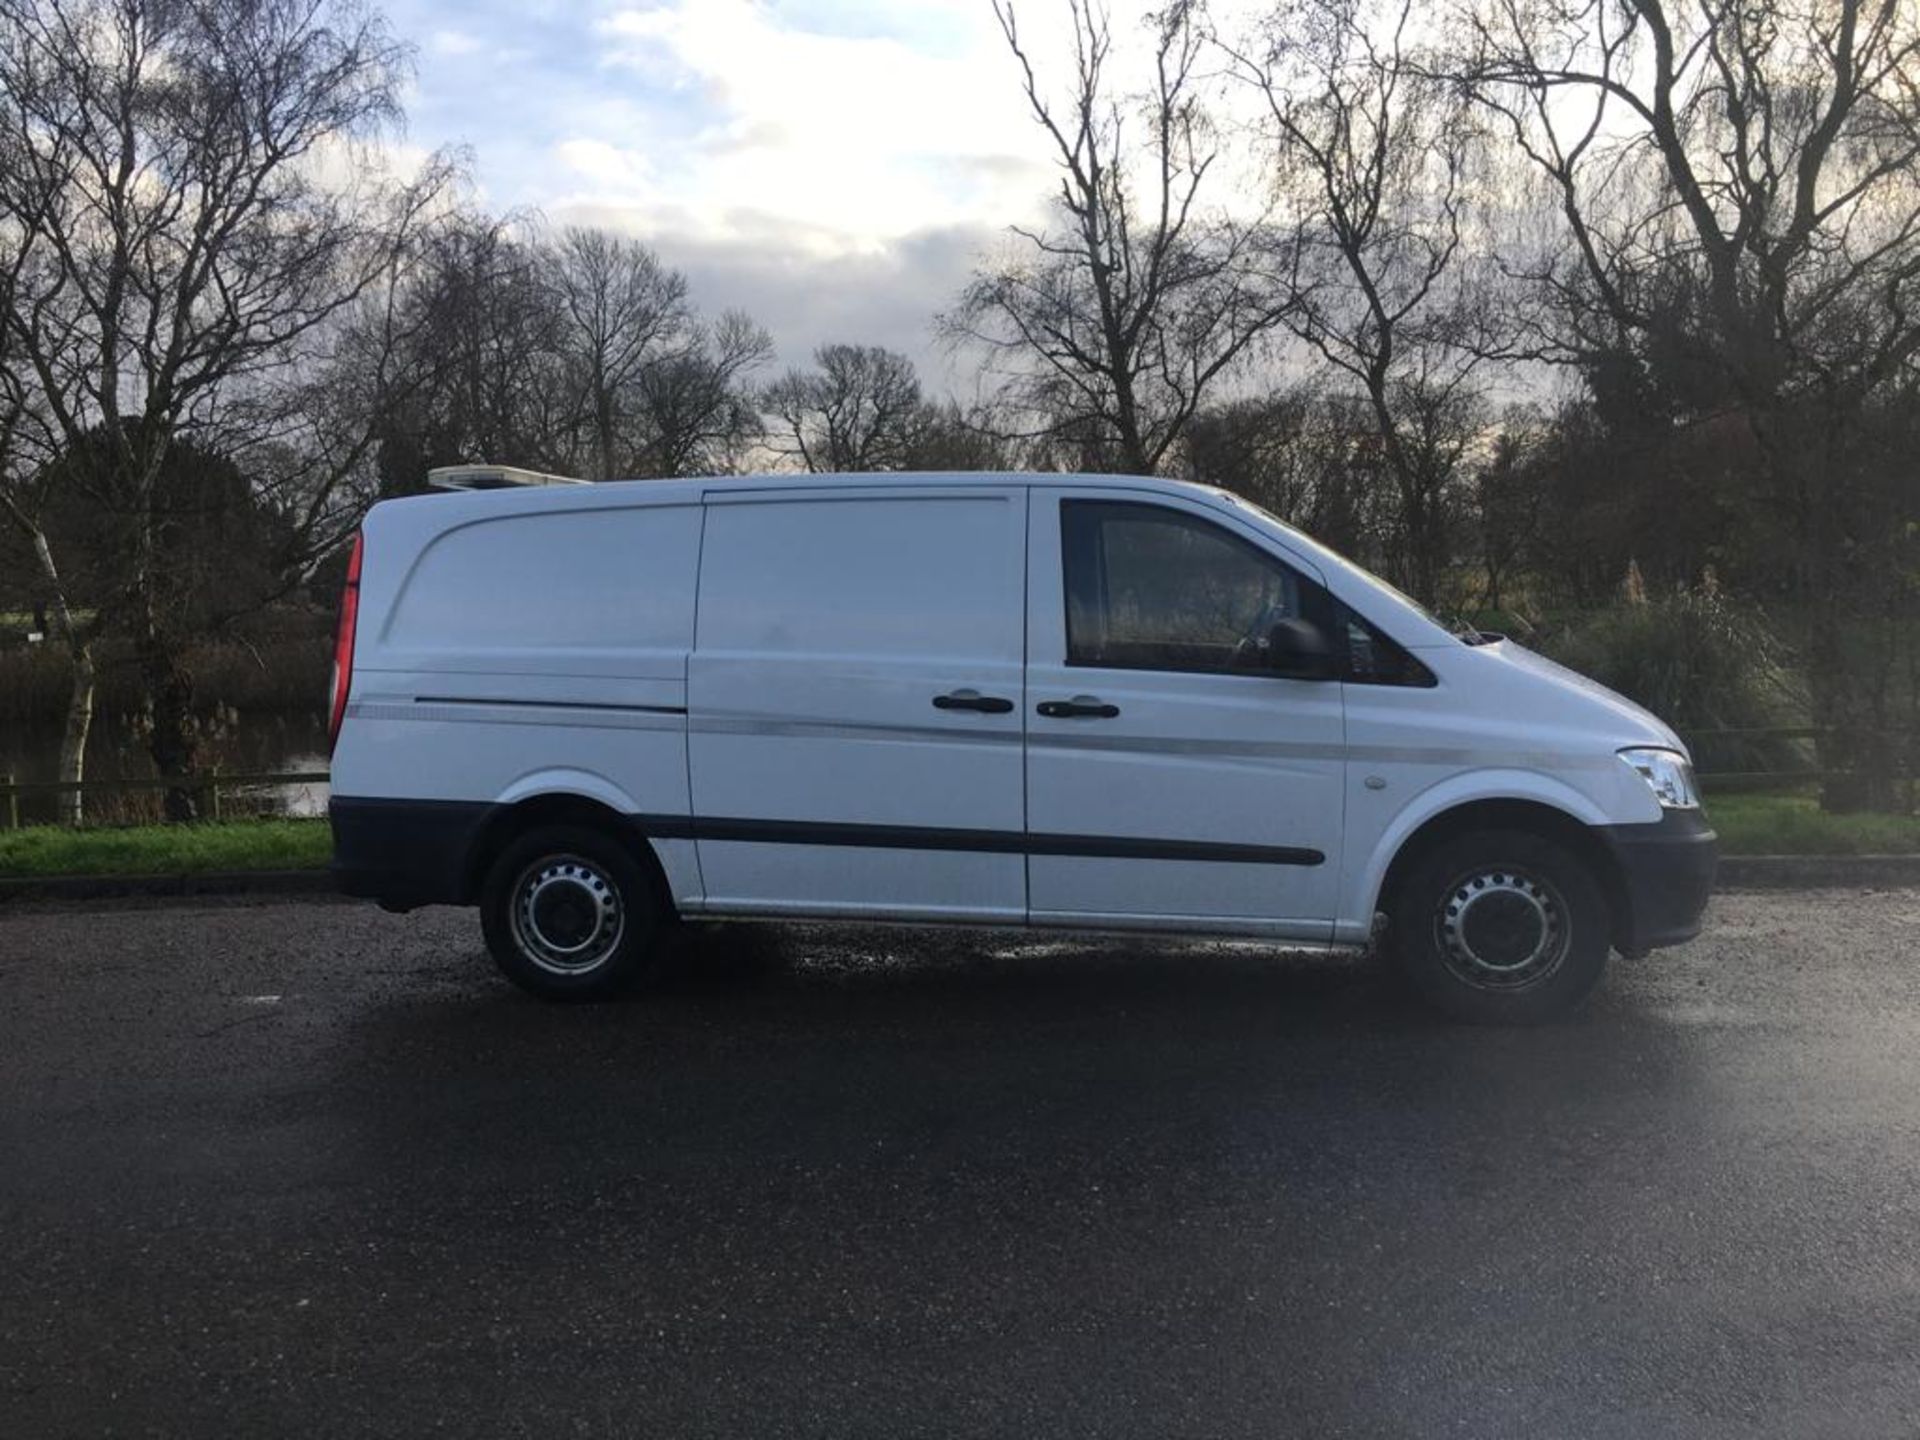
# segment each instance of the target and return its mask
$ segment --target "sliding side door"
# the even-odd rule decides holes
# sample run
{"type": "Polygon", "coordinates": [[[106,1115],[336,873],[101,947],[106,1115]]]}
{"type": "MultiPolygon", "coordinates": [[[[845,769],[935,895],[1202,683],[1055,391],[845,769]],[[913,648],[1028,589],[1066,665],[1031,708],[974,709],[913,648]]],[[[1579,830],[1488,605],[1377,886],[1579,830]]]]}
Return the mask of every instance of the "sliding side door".
{"type": "Polygon", "coordinates": [[[708,910],[840,914],[880,912],[929,918],[1020,919],[1026,911],[1022,772],[1025,522],[1023,487],[717,491],[708,500],[688,689],[690,780],[699,863],[708,910]]]}

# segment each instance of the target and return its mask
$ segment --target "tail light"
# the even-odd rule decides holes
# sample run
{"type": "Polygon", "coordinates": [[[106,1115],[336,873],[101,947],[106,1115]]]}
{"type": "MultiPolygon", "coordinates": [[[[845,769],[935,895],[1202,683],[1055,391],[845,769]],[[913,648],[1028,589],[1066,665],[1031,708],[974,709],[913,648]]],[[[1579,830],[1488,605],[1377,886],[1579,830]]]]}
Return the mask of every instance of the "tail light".
{"type": "Polygon", "coordinates": [[[328,739],[330,751],[337,742],[351,687],[364,538],[362,533],[355,534],[343,588],[332,673],[328,739]]]}

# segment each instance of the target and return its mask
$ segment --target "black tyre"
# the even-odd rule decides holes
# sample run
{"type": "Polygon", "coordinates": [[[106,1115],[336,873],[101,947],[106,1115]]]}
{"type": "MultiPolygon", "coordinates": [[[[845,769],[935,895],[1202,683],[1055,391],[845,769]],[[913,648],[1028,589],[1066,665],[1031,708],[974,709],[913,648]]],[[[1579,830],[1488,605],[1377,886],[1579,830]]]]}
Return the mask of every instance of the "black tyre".
{"type": "Polygon", "coordinates": [[[614,837],[587,827],[560,825],[533,829],[510,842],[493,863],[482,885],[481,908],[483,930],[490,951],[503,974],[529,993],[552,1000],[592,1000],[610,997],[649,977],[659,963],[660,904],[641,861],[614,837]]]}
{"type": "Polygon", "coordinates": [[[1611,915],[1604,891],[1586,864],[1559,842],[1534,833],[1490,830],[1473,832],[1436,846],[1413,862],[1389,899],[1388,951],[1403,976],[1422,997],[1453,1017],[1476,1023],[1538,1024],[1569,1013],[1589,995],[1602,976],[1611,945],[1611,915]]]}

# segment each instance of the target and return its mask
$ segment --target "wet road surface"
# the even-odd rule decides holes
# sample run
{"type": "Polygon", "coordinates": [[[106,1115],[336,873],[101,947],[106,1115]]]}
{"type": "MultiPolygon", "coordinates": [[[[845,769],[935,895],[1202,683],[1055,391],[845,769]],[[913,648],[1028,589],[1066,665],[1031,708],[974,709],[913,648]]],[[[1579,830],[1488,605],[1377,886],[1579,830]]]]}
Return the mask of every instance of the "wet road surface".
{"type": "Polygon", "coordinates": [[[1259,949],[901,931],[749,930],[704,939],[688,975],[652,998],[590,1009],[541,1006],[496,980],[466,911],[395,916],[331,902],[0,911],[0,1437],[123,1435],[1910,1436],[1920,1433],[1920,892],[1723,895],[1702,941],[1614,969],[1598,1000],[1574,1022],[1536,1031],[1461,1030],[1414,1010],[1367,964],[1259,949]]]}

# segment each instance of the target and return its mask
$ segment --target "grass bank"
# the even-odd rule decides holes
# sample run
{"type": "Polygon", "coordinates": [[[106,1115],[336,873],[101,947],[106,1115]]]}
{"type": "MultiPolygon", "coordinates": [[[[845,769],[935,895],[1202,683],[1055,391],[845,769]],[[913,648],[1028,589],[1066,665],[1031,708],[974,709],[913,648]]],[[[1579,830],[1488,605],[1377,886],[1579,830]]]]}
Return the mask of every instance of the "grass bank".
{"type": "Polygon", "coordinates": [[[1706,799],[1706,811],[1721,840],[1723,853],[1731,855],[1831,855],[1920,853],[1920,816],[1869,814],[1834,815],[1823,812],[1812,795],[1770,793],[1709,795],[1706,799]]]}
{"type": "Polygon", "coordinates": [[[270,819],[175,826],[160,825],[66,829],[48,825],[0,831],[0,878],[40,878],[65,875],[177,875],[224,871],[305,869],[326,865],[332,842],[324,819],[270,819]]]}

